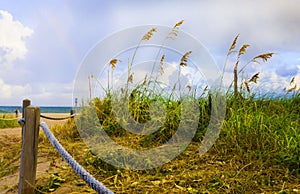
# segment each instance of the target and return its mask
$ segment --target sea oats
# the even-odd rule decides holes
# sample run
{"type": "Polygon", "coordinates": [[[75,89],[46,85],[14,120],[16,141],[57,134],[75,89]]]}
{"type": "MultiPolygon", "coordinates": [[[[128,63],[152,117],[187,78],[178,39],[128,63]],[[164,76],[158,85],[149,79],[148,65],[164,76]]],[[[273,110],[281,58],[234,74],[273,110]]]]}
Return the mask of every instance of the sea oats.
{"type": "Polygon", "coordinates": [[[248,93],[250,94],[250,89],[249,85],[247,81],[245,81],[244,84],[248,93]]]}
{"type": "Polygon", "coordinates": [[[144,41],[148,40],[153,36],[154,32],[158,31],[157,30],[157,28],[153,28],[151,29],[143,36],[142,40],[146,40],[144,41]]]}
{"type": "Polygon", "coordinates": [[[160,66],[159,70],[160,74],[163,74],[164,73],[163,62],[164,64],[165,55],[162,55],[162,57],[160,61],[160,66]]]}
{"type": "Polygon", "coordinates": [[[235,50],[237,40],[240,34],[238,34],[234,39],[234,40],[229,50],[228,55],[233,54],[231,53],[235,52],[234,48],[235,50]]]}
{"type": "Polygon", "coordinates": [[[169,34],[169,36],[167,36],[167,39],[170,39],[175,40],[175,37],[178,36],[178,31],[180,26],[183,24],[184,20],[182,20],[180,21],[174,25],[174,26],[169,34]]]}
{"type": "Polygon", "coordinates": [[[235,64],[233,72],[234,76],[234,82],[233,80],[234,84],[234,96],[237,97],[238,95],[238,68],[239,60],[237,60],[235,64]]]}
{"type": "Polygon", "coordinates": [[[221,77],[221,81],[223,81],[223,79],[227,63],[228,59],[229,59],[229,55],[230,55],[235,52],[237,52],[233,49],[235,49],[238,37],[239,37],[239,33],[234,39],[231,45],[227,54],[227,56],[225,62],[223,66],[222,76],[221,77]]]}
{"type": "Polygon", "coordinates": [[[293,77],[290,82],[290,86],[291,85],[294,83],[295,77],[293,77]]]}
{"type": "Polygon", "coordinates": [[[250,83],[251,82],[257,83],[257,79],[259,78],[259,71],[258,73],[254,74],[248,82],[250,83]]]}
{"type": "Polygon", "coordinates": [[[146,74],[144,79],[142,85],[145,85],[147,82],[147,74],[146,74]]]}
{"type": "Polygon", "coordinates": [[[207,84],[203,91],[203,93],[207,91],[208,87],[208,86],[207,84]]]}
{"type": "Polygon", "coordinates": [[[297,87],[295,83],[294,87],[291,88],[287,90],[288,93],[293,91],[296,90],[297,87]]]}
{"type": "Polygon", "coordinates": [[[128,78],[128,83],[133,83],[133,75],[131,74],[128,78]]]}
{"type": "Polygon", "coordinates": [[[238,58],[239,57],[247,52],[246,51],[246,50],[248,46],[249,48],[250,44],[244,44],[240,49],[238,54],[238,58]]]}
{"type": "Polygon", "coordinates": [[[274,53],[272,52],[268,53],[267,53],[259,55],[253,58],[252,61],[259,64],[260,64],[259,60],[258,62],[257,59],[261,59],[264,61],[262,62],[267,62],[268,59],[272,57],[274,53]]]}
{"type": "Polygon", "coordinates": [[[112,68],[114,69],[116,66],[117,62],[121,61],[115,58],[113,59],[109,62],[112,68]]]}
{"type": "Polygon", "coordinates": [[[183,55],[181,59],[180,66],[184,67],[187,66],[187,61],[189,56],[192,52],[193,51],[189,51],[187,52],[183,55]]]}
{"type": "Polygon", "coordinates": [[[188,85],[185,87],[189,90],[187,91],[191,91],[191,87],[192,86],[188,85]]]}
{"type": "Polygon", "coordinates": [[[173,28],[177,28],[181,26],[183,24],[184,20],[183,20],[179,21],[179,22],[175,24],[173,28]]]}

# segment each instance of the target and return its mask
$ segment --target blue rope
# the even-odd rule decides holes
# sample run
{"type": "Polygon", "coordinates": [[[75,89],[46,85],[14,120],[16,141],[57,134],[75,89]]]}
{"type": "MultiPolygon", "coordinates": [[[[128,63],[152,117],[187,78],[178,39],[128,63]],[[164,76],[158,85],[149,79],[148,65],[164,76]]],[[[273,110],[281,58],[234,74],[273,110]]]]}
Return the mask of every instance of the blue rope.
{"type": "MultiPolygon", "coordinates": [[[[98,193],[101,194],[113,194],[113,192],[111,191],[100,182],[98,181],[91,175],[79,164],[75,161],[72,157],[63,147],[55,137],[44,122],[40,122],[40,125],[51,143],[54,147],[64,159],[80,177],[93,189],[98,193]]],[[[20,119],[19,123],[24,122],[24,119],[20,119]]]]}
{"type": "Polygon", "coordinates": [[[18,120],[18,123],[23,126],[24,123],[25,125],[25,120],[26,119],[22,118],[18,120]]]}

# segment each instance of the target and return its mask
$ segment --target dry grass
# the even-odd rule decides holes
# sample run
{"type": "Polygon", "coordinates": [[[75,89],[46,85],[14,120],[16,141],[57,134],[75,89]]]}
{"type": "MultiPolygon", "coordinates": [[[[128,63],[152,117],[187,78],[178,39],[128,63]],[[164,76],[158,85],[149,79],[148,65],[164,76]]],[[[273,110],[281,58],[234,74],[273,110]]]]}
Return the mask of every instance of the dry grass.
{"type": "MultiPolygon", "coordinates": [[[[70,120],[64,125],[56,125],[51,128],[54,134],[75,159],[95,177],[116,193],[296,193],[299,189],[299,173],[300,167],[299,160],[300,152],[299,143],[300,125],[299,110],[295,107],[299,107],[299,99],[294,99],[246,101],[238,104],[233,99],[228,101],[229,106],[223,128],[219,139],[210,151],[202,156],[198,155],[200,142],[194,141],[177,158],[162,166],[149,170],[136,171],[117,168],[106,163],[93,154],[81,139],[76,128],[74,121],[70,120]]],[[[69,168],[42,132],[39,139],[39,156],[49,161],[48,169],[56,169],[45,172],[38,172],[45,174],[37,180],[37,193],[94,193],[91,189],[69,168]]],[[[20,144],[13,143],[1,148],[0,166],[1,178],[16,173],[18,167],[18,156],[20,152],[20,144]]],[[[140,146],[141,139],[126,133],[118,137],[117,132],[109,134],[120,144],[129,147],[136,148],[140,146]]],[[[156,139],[149,138],[148,147],[156,146],[156,139]]],[[[12,192],[16,191],[17,187],[12,187],[12,192]]]]}

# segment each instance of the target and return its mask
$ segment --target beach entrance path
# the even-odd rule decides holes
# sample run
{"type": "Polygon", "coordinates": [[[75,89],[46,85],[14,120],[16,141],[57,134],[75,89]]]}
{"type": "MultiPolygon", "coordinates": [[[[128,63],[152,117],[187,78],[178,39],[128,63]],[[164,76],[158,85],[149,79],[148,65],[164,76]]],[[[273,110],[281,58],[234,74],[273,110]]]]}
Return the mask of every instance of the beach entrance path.
{"type": "MultiPolygon", "coordinates": [[[[16,128],[10,128],[0,129],[0,160],[5,158],[6,156],[5,154],[9,152],[10,149],[16,149],[18,146],[19,152],[21,149],[21,136],[22,132],[21,127],[16,128]]],[[[19,179],[19,171],[20,159],[20,155],[16,155],[14,160],[14,164],[10,164],[13,166],[17,166],[17,169],[10,173],[5,173],[6,175],[2,177],[0,175],[0,194],[16,193],[19,179]]],[[[38,157],[37,172],[46,172],[51,164],[52,161],[48,161],[47,157],[38,157]]],[[[57,124],[64,124],[67,120],[50,120],[41,118],[41,121],[44,121],[50,127],[57,124]]],[[[42,114],[51,117],[66,117],[71,114],[65,113],[48,113],[46,114],[42,114]]],[[[48,176],[48,173],[38,173],[36,178],[40,178],[43,176],[48,176]]]]}
{"type": "MultiPolygon", "coordinates": [[[[9,139],[14,138],[21,138],[21,127],[17,127],[19,128],[10,128],[0,129],[0,146],[1,144],[1,143],[5,143],[7,140],[7,135],[9,139]],[[4,142],[1,141],[4,137],[4,142]]],[[[41,117],[41,121],[45,122],[50,127],[57,124],[63,124],[67,121],[65,120],[50,120],[42,118],[41,117]]],[[[69,113],[41,113],[44,115],[51,117],[66,117],[70,115],[69,113]]]]}

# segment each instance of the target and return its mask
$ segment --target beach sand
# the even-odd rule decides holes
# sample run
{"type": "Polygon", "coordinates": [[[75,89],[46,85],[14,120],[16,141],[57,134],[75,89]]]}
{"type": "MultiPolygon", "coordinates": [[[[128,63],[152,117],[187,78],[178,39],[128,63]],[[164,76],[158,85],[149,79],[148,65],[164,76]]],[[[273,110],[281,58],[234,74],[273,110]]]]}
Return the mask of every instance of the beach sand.
{"type": "MultiPolygon", "coordinates": [[[[21,127],[17,127],[19,128],[10,128],[0,129],[0,136],[7,135],[16,135],[20,136],[21,135],[20,130],[21,132],[21,127]]],[[[44,122],[50,127],[57,124],[63,124],[67,121],[65,120],[51,120],[43,118],[39,118],[41,119],[39,120],[44,122]]],[[[46,116],[51,117],[57,118],[70,116],[70,113],[41,113],[41,114],[46,116]]]]}
{"type": "MultiPolygon", "coordinates": [[[[41,121],[45,122],[49,127],[50,127],[56,124],[63,124],[67,121],[65,120],[52,120],[41,118],[41,121]]],[[[43,115],[50,117],[58,118],[62,117],[66,117],[70,116],[70,113],[40,113],[43,115]]]]}
{"type": "MultiPolygon", "coordinates": [[[[17,143],[21,145],[21,136],[22,132],[21,127],[17,127],[19,128],[10,128],[0,129],[0,157],[1,159],[1,150],[6,146],[10,146],[17,143]]],[[[8,191],[12,188],[15,188],[19,181],[19,171],[16,171],[16,172],[7,176],[3,177],[0,178],[0,194],[5,194],[14,193],[18,192],[15,189],[11,192],[8,191]]],[[[38,157],[38,159],[37,172],[46,172],[49,168],[51,161],[50,161],[46,158],[42,157],[38,157]]],[[[67,121],[65,120],[50,120],[42,118],[41,117],[41,121],[44,121],[50,127],[57,124],[63,124],[67,121]]],[[[70,116],[70,113],[43,113],[41,114],[50,117],[65,117],[70,116]]],[[[45,176],[50,176],[46,173],[37,173],[37,179],[38,178],[45,176]]],[[[19,160],[17,160],[15,164],[15,165],[19,165],[19,160]]],[[[40,129],[40,133],[43,133],[42,130],[40,129]]]]}

